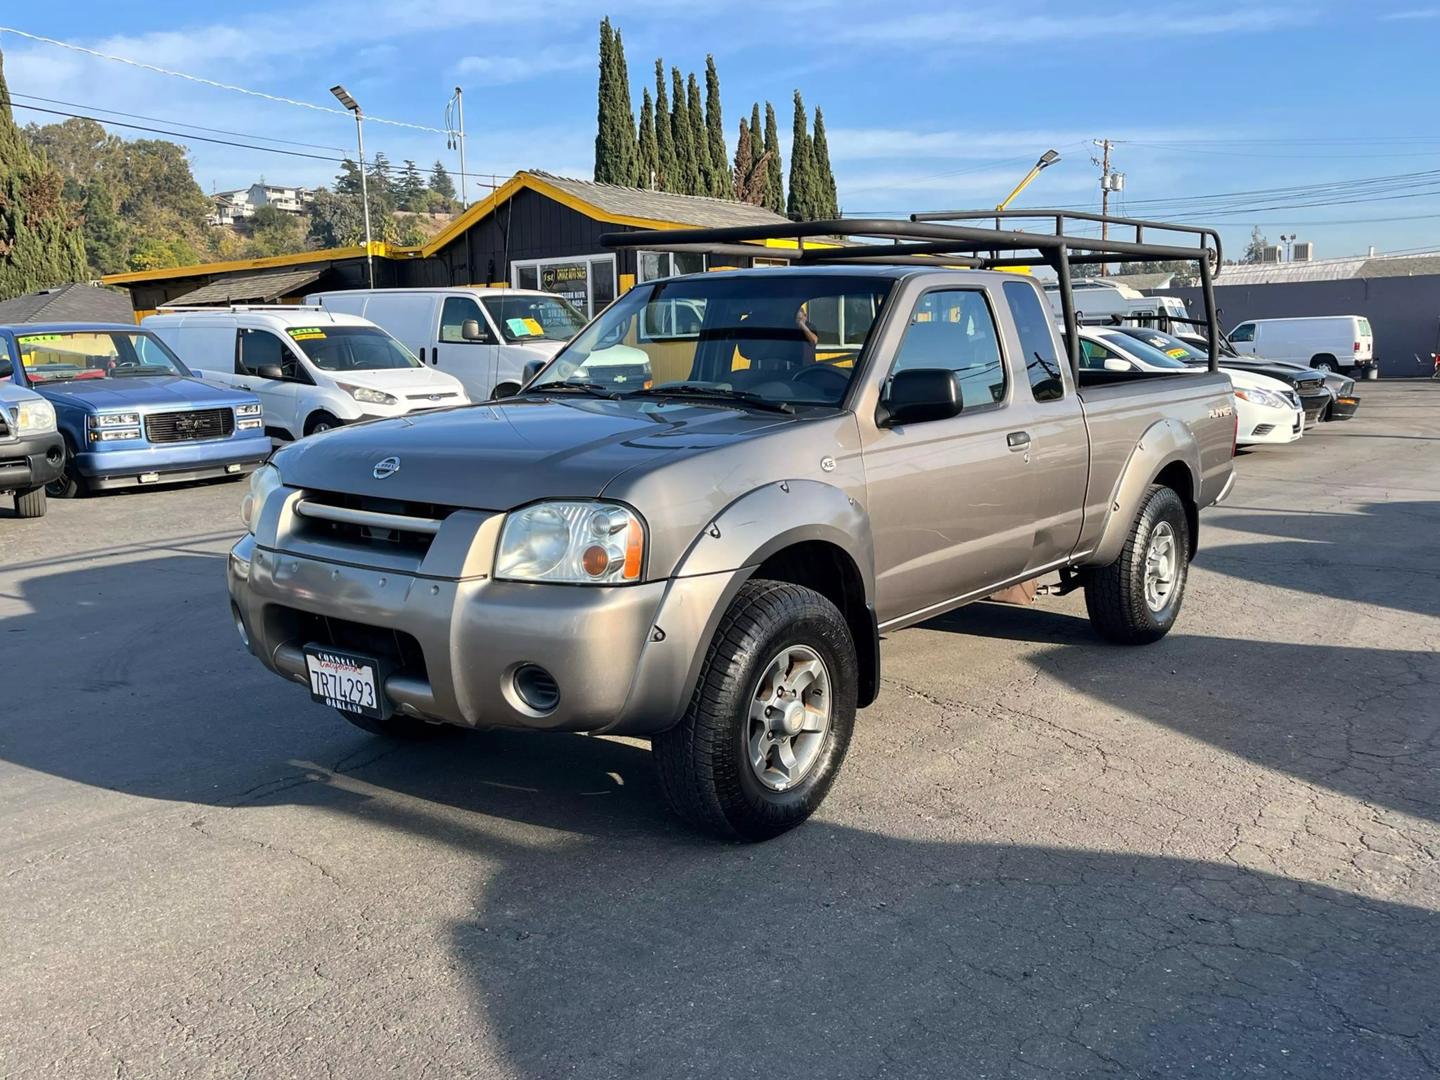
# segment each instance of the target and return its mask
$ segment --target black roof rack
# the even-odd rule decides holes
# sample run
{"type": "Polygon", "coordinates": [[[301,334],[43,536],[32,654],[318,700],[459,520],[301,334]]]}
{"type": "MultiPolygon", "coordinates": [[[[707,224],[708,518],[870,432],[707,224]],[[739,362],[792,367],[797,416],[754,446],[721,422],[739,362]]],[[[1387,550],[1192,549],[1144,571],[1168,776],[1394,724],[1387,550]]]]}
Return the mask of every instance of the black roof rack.
{"type": "Polygon", "coordinates": [[[716,228],[626,231],[602,234],[601,245],[611,248],[701,252],[718,256],[774,258],[793,265],[888,264],[995,269],[1022,267],[1041,261],[1056,272],[1072,372],[1078,373],[1080,353],[1070,269],[1072,265],[1101,264],[1123,258],[1132,262],[1192,261],[1198,263],[1209,333],[1211,370],[1218,370],[1218,331],[1213,291],[1213,272],[1220,265],[1221,245],[1217,231],[1209,228],[1056,209],[957,210],[913,214],[910,219],[855,218],[716,228]],[[1066,231],[1068,223],[1100,224],[1101,237],[1074,235],[1066,231]],[[1002,222],[1017,219],[1042,223],[1043,232],[1000,228],[1002,222]],[[1146,233],[1177,234],[1177,243],[1155,243],[1146,233]],[[794,246],[756,248],[758,243],[769,240],[792,241],[794,246]],[[1133,239],[1113,239],[1110,229],[1133,230],[1133,239]]]}

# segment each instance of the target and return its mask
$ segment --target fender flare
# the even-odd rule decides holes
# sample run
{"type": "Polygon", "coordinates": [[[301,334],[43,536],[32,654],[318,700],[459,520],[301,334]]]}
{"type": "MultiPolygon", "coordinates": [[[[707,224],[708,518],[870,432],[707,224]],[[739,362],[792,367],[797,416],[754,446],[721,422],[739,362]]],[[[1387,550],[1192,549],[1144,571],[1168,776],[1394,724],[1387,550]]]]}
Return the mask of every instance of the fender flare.
{"type": "MultiPolygon", "coordinates": [[[[1177,419],[1163,419],[1155,423],[1144,432],[1126,463],[1110,495],[1107,520],[1095,549],[1084,561],[1087,565],[1098,566],[1108,565],[1118,558],[1148,488],[1165,469],[1178,462],[1184,466],[1188,474],[1191,487],[1189,495],[1181,494],[1193,508],[1195,493],[1200,490],[1199,468],[1199,447],[1192,432],[1177,419]]],[[[1191,550],[1195,549],[1195,537],[1191,537],[1191,550]]]]}

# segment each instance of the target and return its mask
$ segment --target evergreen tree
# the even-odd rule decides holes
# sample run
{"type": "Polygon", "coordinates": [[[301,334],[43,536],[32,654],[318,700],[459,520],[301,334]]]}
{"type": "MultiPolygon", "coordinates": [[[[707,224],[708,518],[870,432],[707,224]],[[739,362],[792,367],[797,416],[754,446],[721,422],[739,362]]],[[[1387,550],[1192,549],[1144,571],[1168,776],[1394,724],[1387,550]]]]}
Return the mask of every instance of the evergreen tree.
{"type": "Polygon", "coordinates": [[[794,94],[794,113],[792,129],[792,145],[788,200],[786,205],[787,215],[796,220],[810,220],[815,218],[816,199],[813,155],[808,132],[808,116],[798,89],[794,94]]]}
{"type": "Polygon", "coordinates": [[[58,284],[85,279],[86,263],[81,229],[62,193],[64,181],[59,172],[33,151],[14,120],[0,57],[0,299],[7,299],[58,284]]]}
{"type": "MultiPolygon", "coordinates": [[[[440,160],[436,160],[433,164],[428,183],[429,190],[433,192],[448,203],[456,199],[456,189],[452,179],[440,160]]],[[[337,193],[341,189],[337,186],[337,193]]]]}
{"type": "Polygon", "coordinates": [[[777,214],[783,214],[785,210],[785,198],[782,163],[775,112],[772,104],[768,100],[765,107],[764,152],[767,157],[766,164],[766,181],[764,205],[777,214]]]}
{"type": "Polygon", "coordinates": [[[1257,264],[1263,262],[1267,239],[1257,225],[1252,230],[1251,237],[1240,262],[1248,264],[1257,264]]]}
{"type": "MultiPolygon", "coordinates": [[[[711,195],[713,176],[716,166],[712,161],[698,81],[693,72],[688,75],[687,88],[687,116],[691,129],[691,141],[695,151],[696,165],[696,182],[692,194],[702,196],[711,195]]],[[[722,160],[718,167],[723,168],[725,164],[722,160]]]]}
{"type": "Polygon", "coordinates": [[[341,161],[341,172],[335,177],[334,190],[336,194],[357,196],[361,193],[362,187],[359,168],[355,161],[347,157],[341,161]]]}
{"type": "Polygon", "coordinates": [[[637,186],[643,189],[653,189],[658,187],[659,157],[654,108],[648,87],[642,91],[642,106],[638,137],[638,167],[637,186]]]}
{"type": "Polygon", "coordinates": [[[404,168],[396,184],[396,197],[399,208],[407,211],[418,212],[423,208],[425,199],[425,183],[414,160],[405,159],[404,168]]]}
{"type": "Polygon", "coordinates": [[[617,76],[615,111],[619,118],[618,123],[623,139],[622,149],[625,179],[621,182],[626,186],[636,186],[639,174],[639,157],[635,118],[622,36],[617,29],[614,36],[614,53],[617,76]]]}
{"type": "Polygon", "coordinates": [[[731,198],[733,193],[733,183],[728,167],[728,158],[723,127],[722,110],[718,76],[712,56],[707,54],[706,65],[706,82],[705,119],[712,171],[709,195],[719,198],[731,198]]]}
{"type": "Polygon", "coordinates": [[[817,106],[815,110],[814,131],[812,146],[812,154],[815,172],[816,214],[817,218],[834,218],[839,216],[837,189],[829,157],[828,141],[821,109],[817,106]]]}
{"type": "Polygon", "coordinates": [[[381,151],[374,155],[367,177],[369,193],[372,201],[378,201],[392,209],[394,201],[394,186],[391,166],[385,153],[381,151]]]}
{"type": "Polygon", "coordinates": [[[606,16],[600,25],[597,129],[594,176],[596,182],[634,186],[637,172],[635,126],[621,39],[606,16]]]}
{"type": "Polygon", "coordinates": [[[674,138],[672,119],[663,71],[663,60],[657,59],[655,63],[656,96],[655,105],[655,121],[657,141],[657,178],[655,186],[657,190],[669,192],[678,191],[679,167],[674,138]]]}
{"type": "Polygon", "coordinates": [[[676,162],[675,177],[669,190],[683,194],[693,195],[697,193],[699,186],[698,162],[694,140],[695,128],[691,122],[685,86],[678,68],[671,66],[671,85],[672,109],[670,118],[676,162]]]}
{"type": "Polygon", "coordinates": [[[763,199],[764,189],[764,170],[757,171],[749,122],[743,119],[740,123],[732,174],[732,188],[733,198],[742,203],[756,204],[763,199]]]}

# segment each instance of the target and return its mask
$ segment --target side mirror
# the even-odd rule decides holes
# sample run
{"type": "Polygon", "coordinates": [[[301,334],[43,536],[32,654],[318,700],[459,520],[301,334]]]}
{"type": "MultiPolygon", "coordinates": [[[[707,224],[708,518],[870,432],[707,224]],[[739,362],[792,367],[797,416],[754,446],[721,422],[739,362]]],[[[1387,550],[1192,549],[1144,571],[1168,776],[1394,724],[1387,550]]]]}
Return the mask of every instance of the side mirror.
{"type": "Polygon", "coordinates": [[[0,379],[11,378],[14,373],[13,362],[7,357],[5,358],[0,358],[0,379]]]}
{"type": "Polygon", "coordinates": [[[547,361],[539,359],[534,359],[526,362],[522,368],[521,386],[528,384],[546,365],[547,361]]]}
{"type": "Polygon", "coordinates": [[[468,319],[463,321],[461,329],[461,336],[464,341],[471,342],[484,342],[489,337],[482,330],[479,321],[475,319],[468,319]]]}
{"type": "Polygon", "coordinates": [[[1134,365],[1127,361],[1122,359],[1112,357],[1104,360],[1103,367],[1105,371],[1114,372],[1129,372],[1135,370],[1134,365]]]}
{"type": "Polygon", "coordinates": [[[947,419],[960,414],[963,408],[963,394],[958,374],[948,369],[912,369],[896,373],[891,379],[888,390],[880,404],[879,426],[888,427],[947,419]]]}
{"type": "Polygon", "coordinates": [[[280,365],[270,364],[265,364],[257,367],[255,373],[257,377],[270,380],[285,380],[284,370],[280,365]]]}

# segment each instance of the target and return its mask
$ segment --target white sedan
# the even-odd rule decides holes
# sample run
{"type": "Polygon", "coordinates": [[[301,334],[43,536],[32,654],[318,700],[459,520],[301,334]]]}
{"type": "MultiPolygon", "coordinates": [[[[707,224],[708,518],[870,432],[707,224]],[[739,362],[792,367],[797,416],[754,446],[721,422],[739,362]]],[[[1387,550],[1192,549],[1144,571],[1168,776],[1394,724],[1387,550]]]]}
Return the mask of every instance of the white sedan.
{"type": "MultiPolygon", "coordinates": [[[[1291,387],[1281,380],[1240,370],[1222,369],[1230,377],[1234,391],[1237,420],[1237,445],[1286,444],[1301,438],[1304,431],[1304,413],[1300,400],[1291,387]]],[[[1193,372],[1200,370],[1125,333],[1102,328],[1082,327],[1079,333],[1082,349],[1082,367],[1114,371],[1193,372]]]]}

